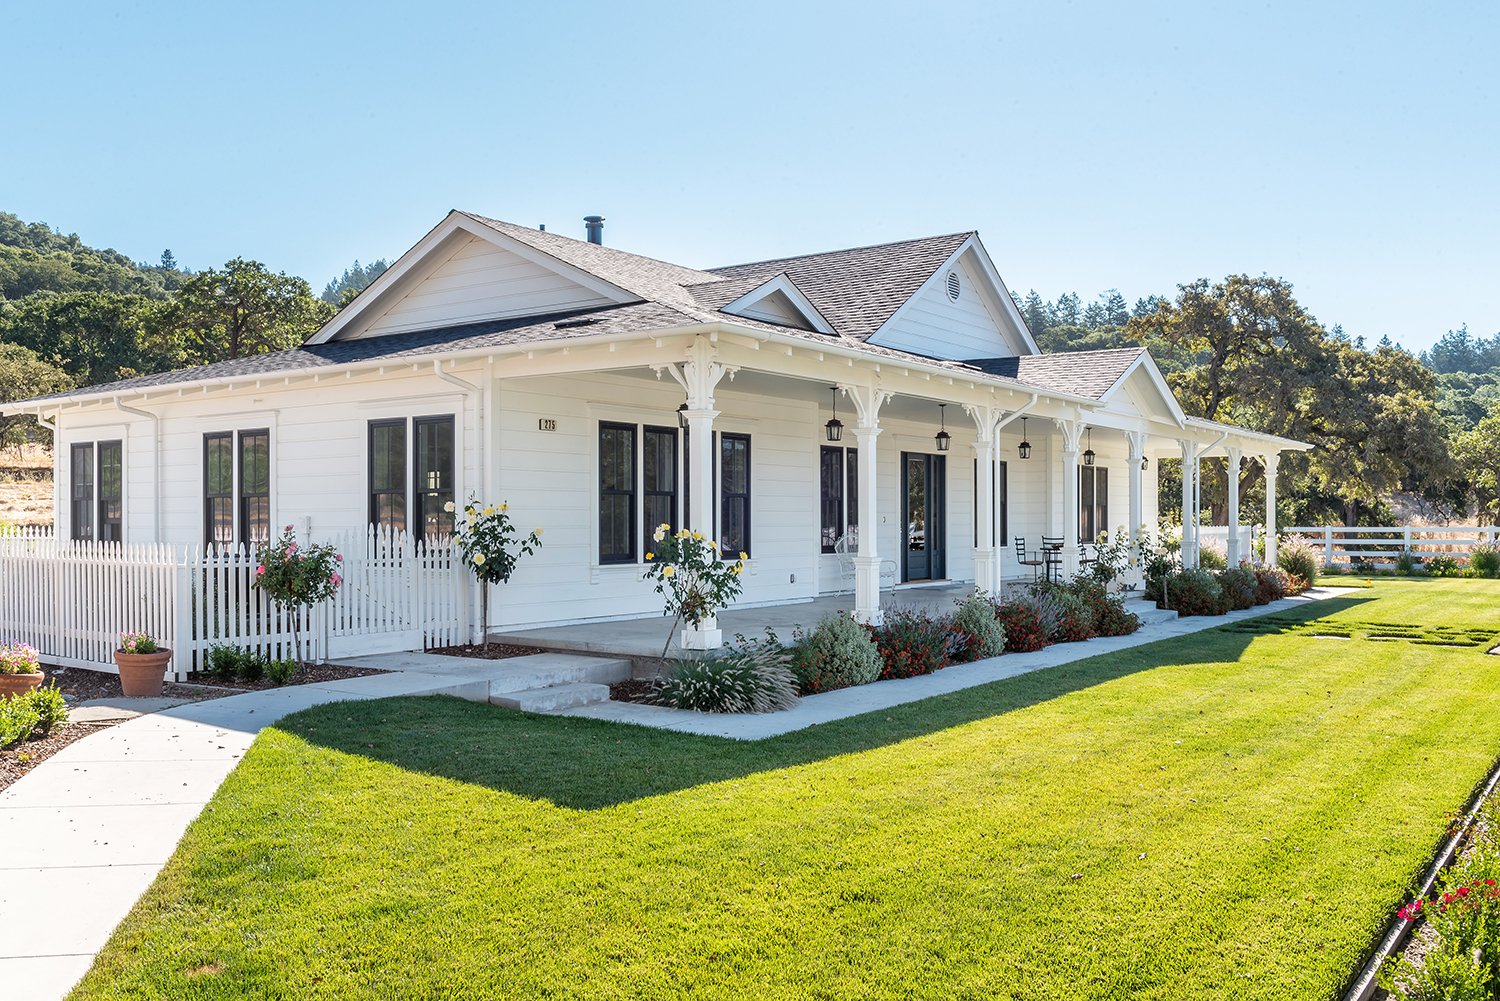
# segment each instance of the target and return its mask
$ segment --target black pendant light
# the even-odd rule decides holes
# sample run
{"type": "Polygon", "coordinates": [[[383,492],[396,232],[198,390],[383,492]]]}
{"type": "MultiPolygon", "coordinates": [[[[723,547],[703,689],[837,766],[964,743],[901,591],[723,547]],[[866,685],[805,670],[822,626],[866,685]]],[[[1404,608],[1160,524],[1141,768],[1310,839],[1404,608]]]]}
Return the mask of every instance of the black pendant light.
{"type": "Polygon", "coordinates": [[[1023,424],[1022,439],[1019,446],[1019,455],[1022,460],[1029,459],[1031,453],[1032,447],[1031,443],[1027,440],[1026,429],[1026,418],[1022,417],[1023,424]]]}
{"type": "Polygon", "coordinates": [[[837,442],[841,441],[843,426],[842,422],[838,420],[836,412],[837,387],[830,387],[833,397],[833,416],[825,425],[827,441],[832,442],[837,442]]]}
{"type": "Polygon", "coordinates": [[[677,415],[680,427],[687,428],[688,424],[687,417],[688,404],[685,402],[677,408],[677,415]]]}
{"type": "Polygon", "coordinates": [[[1092,466],[1095,464],[1096,454],[1091,446],[1091,434],[1092,430],[1090,426],[1087,430],[1088,440],[1088,447],[1083,454],[1083,462],[1085,466],[1092,466]]]}
{"type": "Polygon", "coordinates": [[[1149,461],[1147,457],[1143,455],[1141,462],[1141,468],[1143,471],[1147,469],[1148,463],[1149,461]]]}
{"type": "Polygon", "coordinates": [[[935,436],[936,446],[939,451],[945,452],[949,450],[951,442],[951,435],[946,431],[945,422],[945,410],[946,404],[940,404],[940,415],[942,419],[942,424],[939,433],[935,436]]]}

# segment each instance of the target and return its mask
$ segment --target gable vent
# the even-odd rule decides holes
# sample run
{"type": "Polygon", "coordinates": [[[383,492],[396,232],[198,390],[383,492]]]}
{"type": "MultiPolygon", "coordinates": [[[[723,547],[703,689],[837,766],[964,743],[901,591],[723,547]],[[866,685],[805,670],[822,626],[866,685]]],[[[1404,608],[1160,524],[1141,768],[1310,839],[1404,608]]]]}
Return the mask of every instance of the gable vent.
{"type": "Polygon", "coordinates": [[[947,276],[946,283],[946,293],[949,299],[955,301],[960,297],[961,291],[961,280],[959,274],[955,271],[950,271],[947,276]]]}

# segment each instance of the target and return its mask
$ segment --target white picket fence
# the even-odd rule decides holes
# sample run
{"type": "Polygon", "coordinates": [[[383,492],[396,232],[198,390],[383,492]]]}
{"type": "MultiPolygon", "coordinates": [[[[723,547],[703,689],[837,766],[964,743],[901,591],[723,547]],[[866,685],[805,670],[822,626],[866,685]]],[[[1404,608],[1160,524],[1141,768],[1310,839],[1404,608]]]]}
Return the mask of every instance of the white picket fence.
{"type": "MultiPolygon", "coordinates": [[[[255,558],[241,546],[228,549],[60,540],[41,530],[23,530],[0,537],[0,641],[24,641],[36,646],[45,662],[114,672],[113,655],[121,631],[146,632],[173,650],[171,672],[177,681],[205,665],[205,652],[218,643],[259,650],[275,658],[293,655],[292,622],[253,586],[255,558]]],[[[302,631],[304,657],[314,661],[461,643],[468,634],[470,581],[450,541],[430,542],[375,529],[315,540],[332,544],[343,557],[343,583],[334,598],[313,610],[302,631]]]]}
{"type": "Polygon", "coordinates": [[[1441,554],[1464,558],[1476,545],[1500,542],[1500,526],[1452,526],[1303,526],[1283,529],[1284,534],[1301,537],[1322,551],[1325,566],[1349,566],[1356,562],[1392,562],[1405,553],[1421,559],[1441,554]]]}

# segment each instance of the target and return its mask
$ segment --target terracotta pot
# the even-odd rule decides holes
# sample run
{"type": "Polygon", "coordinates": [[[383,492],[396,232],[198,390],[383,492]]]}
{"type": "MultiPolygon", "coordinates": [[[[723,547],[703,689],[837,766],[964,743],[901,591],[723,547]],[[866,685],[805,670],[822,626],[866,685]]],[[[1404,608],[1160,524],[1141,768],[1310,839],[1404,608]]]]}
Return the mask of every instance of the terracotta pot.
{"type": "Polygon", "coordinates": [[[171,650],[160,650],[153,654],[129,654],[117,651],[113,655],[117,665],[123,694],[128,697],[157,697],[162,694],[165,670],[172,656],[171,650]]]}
{"type": "Polygon", "coordinates": [[[0,699],[8,699],[25,693],[40,687],[45,676],[42,672],[27,674],[0,674],[0,699]]]}

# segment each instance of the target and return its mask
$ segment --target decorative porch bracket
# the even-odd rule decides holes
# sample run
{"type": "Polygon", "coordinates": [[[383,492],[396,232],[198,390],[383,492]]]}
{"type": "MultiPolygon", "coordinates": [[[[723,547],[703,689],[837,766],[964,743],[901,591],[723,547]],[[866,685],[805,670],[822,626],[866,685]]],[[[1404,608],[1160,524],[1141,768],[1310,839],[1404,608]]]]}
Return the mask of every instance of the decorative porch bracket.
{"type": "Polygon", "coordinates": [[[854,404],[858,421],[853,431],[859,452],[858,549],[853,561],[855,572],[855,605],[852,615],[858,622],[878,626],[882,620],[880,601],[880,559],[878,551],[879,520],[877,498],[877,439],[881,432],[878,421],[879,410],[893,396],[877,384],[863,385],[842,385],[838,387],[854,404]]]}

